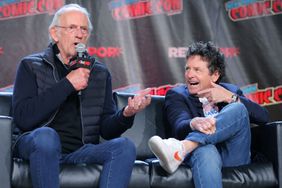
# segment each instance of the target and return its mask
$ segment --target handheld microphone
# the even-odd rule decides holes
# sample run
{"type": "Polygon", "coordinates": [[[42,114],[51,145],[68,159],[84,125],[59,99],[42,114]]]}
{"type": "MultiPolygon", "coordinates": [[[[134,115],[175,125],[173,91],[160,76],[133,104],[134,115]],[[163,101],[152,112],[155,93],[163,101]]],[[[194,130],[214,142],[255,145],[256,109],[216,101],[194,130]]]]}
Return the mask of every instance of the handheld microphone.
{"type": "MultiPolygon", "coordinates": [[[[85,44],[81,43],[78,43],[75,48],[77,55],[71,59],[70,60],[69,64],[70,68],[70,70],[74,70],[80,68],[84,68],[91,69],[92,62],[93,63],[95,63],[95,58],[88,55],[85,44]]],[[[81,94],[81,91],[77,91],[79,92],[77,93],[80,97],[81,94]]]]}
{"type": "Polygon", "coordinates": [[[86,48],[85,44],[81,43],[78,43],[75,48],[77,53],[77,56],[80,58],[82,58],[84,54],[85,51],[86,53],[86,48]]]}
{"type": "Polygon", "coordinates": [[[90,69],[91,67],[91,62],[93,61],[93,57],[89,56],[87,52],[85,44],[81,43],[78,43],[75,48],[77,53],[77,56],[74,57],[70,60],[69,65],[72,71],[78,68],[85,68],[90,69]]]}

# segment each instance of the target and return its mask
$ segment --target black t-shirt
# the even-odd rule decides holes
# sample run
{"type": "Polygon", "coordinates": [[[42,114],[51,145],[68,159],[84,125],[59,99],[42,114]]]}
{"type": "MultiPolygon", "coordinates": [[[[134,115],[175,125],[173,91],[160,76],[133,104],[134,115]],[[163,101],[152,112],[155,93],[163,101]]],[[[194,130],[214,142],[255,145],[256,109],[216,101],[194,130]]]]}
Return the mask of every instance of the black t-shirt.
{"type": "MultiPolygon", "coordinates": [[[[76,150],[82,146],[83,145],[82,140],[82,130],[80,112],[80,103],[79,99],[78,92],[73,92],[60,107],[60,108],[53,121],[51,122],[50,127],[54,128],[57,132],[59,134],[62,146],[62,153],[70,153],[76,150]]],[[[55,55],[55,65],[59,75],[60,79],[64,78],[69,72],[68,66],[64,65],[55,55]]]]}

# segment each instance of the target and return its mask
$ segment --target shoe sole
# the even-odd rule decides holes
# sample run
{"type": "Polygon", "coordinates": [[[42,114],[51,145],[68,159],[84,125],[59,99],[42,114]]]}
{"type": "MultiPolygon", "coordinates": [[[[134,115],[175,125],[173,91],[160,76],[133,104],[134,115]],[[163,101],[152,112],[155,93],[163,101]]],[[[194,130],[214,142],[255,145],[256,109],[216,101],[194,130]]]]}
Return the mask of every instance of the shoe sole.
{"type": "Polygon", "coordinates": [[[168,168],[166,168],[168,167],[161,162],[163,162],[167,164],[169,164],[170,160],[165,157],[165,151],[161,148],[163,148],[159,143],[163,142],[161,138],[157,136],[153,136],[149,141],[148,144],[151,150],[154,154],[159,160],[160,165],[167,171],[167,172],[172,173],[176,170],[172,170],[168,168]]]}

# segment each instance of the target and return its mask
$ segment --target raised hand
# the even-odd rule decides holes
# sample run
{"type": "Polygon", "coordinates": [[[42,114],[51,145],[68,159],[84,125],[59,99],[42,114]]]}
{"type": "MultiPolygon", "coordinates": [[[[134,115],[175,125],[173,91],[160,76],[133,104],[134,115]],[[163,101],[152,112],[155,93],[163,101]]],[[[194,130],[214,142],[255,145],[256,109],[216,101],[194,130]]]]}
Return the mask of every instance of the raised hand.
{"type": "Polygon", "coordinates": [[[134,115],[138,112],[142,110],[146,107],[151,103],[151,95],[148,93],[150,93],[150,89],[146,89],[133,97],[129,97],[128,100],[128,104],[125,108],[123,112],[123,114],[125,117],[129,117],[134,115]]]}
{"type": "Polygon", "coordinates": [[[206,97],[209,102],[212,103],[226,102],[229,103],[231,101],[233,93],[229,91],[221,86],[212,82],[211,83],[212,87],[201,91],[196,94],[200,97],[206,97]]]}

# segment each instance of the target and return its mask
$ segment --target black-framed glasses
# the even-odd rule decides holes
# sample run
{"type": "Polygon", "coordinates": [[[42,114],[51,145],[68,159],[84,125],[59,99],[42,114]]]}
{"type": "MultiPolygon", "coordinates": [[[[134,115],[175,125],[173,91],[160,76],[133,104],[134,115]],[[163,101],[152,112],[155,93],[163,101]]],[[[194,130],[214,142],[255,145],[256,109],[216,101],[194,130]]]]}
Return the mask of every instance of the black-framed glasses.
{"type": "Polygon", "coordinates": [[[55,27],[66,29],[67,32],[72,33],[78,32],[80,30],[81,33],[86,35],[87,34],[89,33],[89,29],[87,27],[74,25],[67,26],[63,26],[55,25],[55,27]]]}

